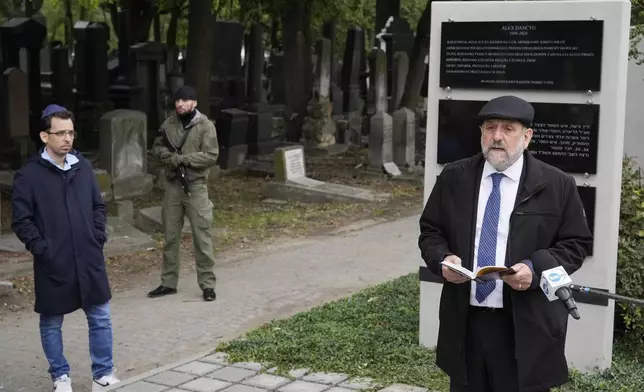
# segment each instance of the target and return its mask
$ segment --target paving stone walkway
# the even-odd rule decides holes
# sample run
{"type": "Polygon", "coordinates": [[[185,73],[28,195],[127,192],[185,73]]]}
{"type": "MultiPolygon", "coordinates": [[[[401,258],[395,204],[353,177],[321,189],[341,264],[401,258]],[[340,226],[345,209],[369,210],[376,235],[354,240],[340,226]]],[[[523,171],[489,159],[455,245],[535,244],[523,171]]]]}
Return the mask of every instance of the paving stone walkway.
{"type": "MultiPolygon", "coordinates": [[[[233,254],[217,254],[217,301],[207,303],[202,300],[194,272],[186,269],[195,261],[184,260],[177,294],[162,298],[148,299],[145,293],[159,284],[159,271],[150,271],[149,276],[139,276],[140,282],[130,290],[116,292],[111,303],[114,331],[114,355],[119,377],[125,380],[177,361],[196,360],[215,350],[218,343],[238,336],[275,318],[284,318],[314,306],[344,297],[367,287],[418,271],[420,257],[417,249],[418,215],[391,222],[362,222],[328,235],[294,239],[245,254],[240,250],[233,254]]],[[[47,375],[47,362],[43,355],[38,330],[38,314],[24,310],[0,320],[0,392],[38,392],[51,390],[51,382],[47,375]]],[[[88,392],[91,388],[87,325],[83,312],[79,311],[65,317],[63,328],[65,354],[72,368],[74,391],[88,392]]]]}
{"type": "Polygon", "coordinates": [[[427,388],[413,386],[401,384],[393,384],[384,388],[369,378],[361,378],[339,373],[311,373],[306,369],[292,369],[286,377],[274,374],[276,369],[268,369],[264,364],[247,362],[229,363],[227,353],[217,352],[196,359],[170,365],[125,381],[120,385],[114,387],[108,390],[118,392],[267,392],[271,391],[280,392],[355,392],[367,389],[379,389],[379,392],[428,392],[427,388]]]}

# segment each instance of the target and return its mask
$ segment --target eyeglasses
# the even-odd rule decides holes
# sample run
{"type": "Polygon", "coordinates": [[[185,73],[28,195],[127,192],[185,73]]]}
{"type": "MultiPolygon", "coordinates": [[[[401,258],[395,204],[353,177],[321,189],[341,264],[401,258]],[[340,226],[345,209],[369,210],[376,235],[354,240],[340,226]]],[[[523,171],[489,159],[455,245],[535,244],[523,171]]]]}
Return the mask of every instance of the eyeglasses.
{"type": "Polygon", "coordinates": [[[70,138],[74,138],[78,135],[77,134],[75,131],[71,130],[66,131],[62,130],[64,131],[50,132],[46,132],[49,134],[54,135],[61,138],[67,135],[68,136],[72,137],[70,138]]]}

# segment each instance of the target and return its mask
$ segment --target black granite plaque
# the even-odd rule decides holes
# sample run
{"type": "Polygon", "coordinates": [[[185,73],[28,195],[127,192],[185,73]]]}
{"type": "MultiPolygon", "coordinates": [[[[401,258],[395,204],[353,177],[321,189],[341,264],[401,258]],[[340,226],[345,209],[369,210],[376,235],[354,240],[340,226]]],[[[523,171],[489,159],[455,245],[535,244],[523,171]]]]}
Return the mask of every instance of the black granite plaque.
{"type": "MultiPolygon", "coordinates": [[[[597,170],[597,161],[599,105],[556,103],[531,103],[536,111],[533,126],[533,137],[528,149],[539,159],[569,173],[584,173],[595,174],[597,170]]],[[[443,164],[472,156],[481,151],[479,121],[476,116],[486,101],[473,101],[439,100],[438,146],[438,163],[443,164]]]]}
{"type": "Polygon", "coordinates": [[[558,90],[575,91],[600,91],[603,35],[603,21],[524,21],[502,22],[442,22],[441,36],[440,87],[472,88],[558,90]]]}

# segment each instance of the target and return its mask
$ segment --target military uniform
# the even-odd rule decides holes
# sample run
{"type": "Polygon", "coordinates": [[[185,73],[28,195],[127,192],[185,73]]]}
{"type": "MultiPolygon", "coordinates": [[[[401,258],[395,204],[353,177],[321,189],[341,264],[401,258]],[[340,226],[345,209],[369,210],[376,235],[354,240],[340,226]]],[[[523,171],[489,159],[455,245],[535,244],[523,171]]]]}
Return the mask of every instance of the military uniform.
{"type": "Polygon", "coordinates": [[[196,265],[199,285],[202,290],[214,289],[216,278],[214,272],[214,255],[212,238],[210,232],[213,221],[213,205],[209,198],[207,185],[210,167],[216,165],[219,152],[219,148],[215,126],[206,116],[195,109],[194,116],[186,126],[175,113],[161,125],[160,136],[156,138],[152,151],[163,163],[166,178],[163,205],[163,221],[165,240],[163,255],[163,268],[161,286],[176,290],[180,268],[179,258],[180,242],[185,215],[189,219],[192,229],[196,265]],[[178,164],[184,167],[190,195],[184,192],[180,178],[177,172],[178,164]],[[174,147],[178,147],[182,153],[174,158],[174,147]],[[165,134],[171,146],[163,139],[165,134]]]}

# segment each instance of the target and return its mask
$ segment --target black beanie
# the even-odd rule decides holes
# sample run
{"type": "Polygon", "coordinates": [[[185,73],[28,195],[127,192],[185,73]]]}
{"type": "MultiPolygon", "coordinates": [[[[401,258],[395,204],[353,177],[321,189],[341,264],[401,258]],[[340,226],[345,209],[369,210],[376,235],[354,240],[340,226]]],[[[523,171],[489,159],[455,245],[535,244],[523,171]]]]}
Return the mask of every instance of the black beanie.
{"type": "Polygon", "coordinates": [[[195,100],[196,102],[197,98],[196,91],[191,87],[187,85],[185,85],[181,87],[177,89],[177,90],[174,94],[174,100],[176,101],[181,99],[182,100],[195,100]]]}

